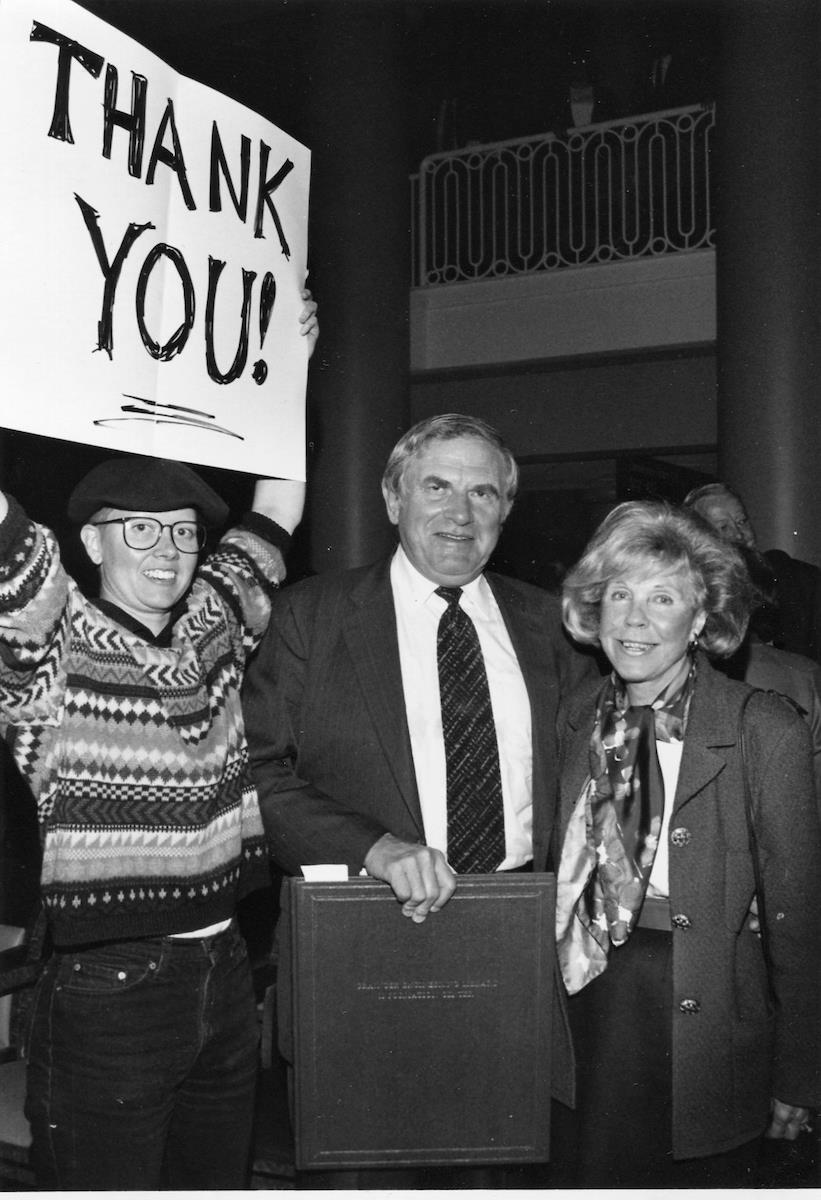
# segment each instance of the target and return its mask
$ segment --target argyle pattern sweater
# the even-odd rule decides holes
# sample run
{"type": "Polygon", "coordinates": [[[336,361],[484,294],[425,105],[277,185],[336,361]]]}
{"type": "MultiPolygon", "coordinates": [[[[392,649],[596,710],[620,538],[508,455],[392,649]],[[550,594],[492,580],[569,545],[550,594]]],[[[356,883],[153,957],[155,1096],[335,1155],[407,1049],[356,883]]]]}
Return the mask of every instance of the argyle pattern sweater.
{"type": "Polygon", "coordinates": [[[169,637],[157,645],[85,598],[61,566],[57,542],[49,530],[29,520],[11,496],[9,514],[0,525],[0,728],[37,802],[43,854],[41,893],[55,944],[64,945],[186,932],[233,916],[240,896],[270,881],[257,796],[249,774],[239,690],[246,660],[267,627],[273,591],[285,572],[280,551],[260,534],[279,528],[252,513],[245,526],[231,530],[199,568],[192,587],[176,613],[169,637]]]}

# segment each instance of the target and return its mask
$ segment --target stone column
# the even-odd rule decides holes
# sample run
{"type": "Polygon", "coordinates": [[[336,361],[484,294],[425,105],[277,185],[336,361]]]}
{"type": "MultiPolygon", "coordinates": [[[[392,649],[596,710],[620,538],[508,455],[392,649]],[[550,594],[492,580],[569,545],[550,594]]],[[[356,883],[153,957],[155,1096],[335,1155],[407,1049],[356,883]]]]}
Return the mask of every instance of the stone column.
{"type": "Polygon", "coordinates": [[[821,566],[821,391],[819,177],[821,138],[819,99],[819,7],[815,0],[730,0],[725,8],[722,44],[722,78],[717,101],[717,134],[713,166],[717,189],[717,335],[719,474],[743,495],[762,549],[776,548],[821,566]]]}
{"type": "Polygon", "coordinates": [[[312,362],[309,389],[309,484],[305,533],[311,570],[357,565],[374,559],[396,541],[385,514],[378,483],[389,451],[409,422],[409,188],[404,116],[403,59],[404,14],[402,5],[358,3],[317,5],[314,10],[312,39],[305,41],[306,69],[310,74],[306,128],[312,131],[313,166],[308,281],[320,303],[321,340],[312,362]]]}

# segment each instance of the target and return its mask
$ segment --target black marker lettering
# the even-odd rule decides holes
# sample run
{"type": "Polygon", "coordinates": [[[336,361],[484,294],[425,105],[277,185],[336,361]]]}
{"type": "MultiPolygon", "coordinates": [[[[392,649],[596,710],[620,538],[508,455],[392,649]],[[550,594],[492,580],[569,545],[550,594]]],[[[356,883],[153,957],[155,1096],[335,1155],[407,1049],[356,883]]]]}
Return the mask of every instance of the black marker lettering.
{"type": "Polygon", "coordinates": [[[197,207],[189,186],[182,149],[175,123],[173,101],[169,98],[155,138],[147,170],[145,182],[149,185],[153,184],[157,163],[160,162],[169,167],[176,173],[186,206],[192,211],[197,207]],[[170,129],[173,145],[173,151],[163,146],[162,142],[167,128],[170,129]]]}
{"type": "Polygon", "coordinates": [[[59,47],[54,107],[48,136],[60,140],[73,144],[74,140],[69,119],[69,97],[71,64],[75,59],[95,79],[99,77],[105,58],[35,20],[30,37],[31,41],[53,44],[59,47]]]}
{"type": "Polygon", "coordinates": [[[226,182],[235,210],[242,221],[246,221],[249,187],[251,140],[245,134],[241,137],[240,160],[240,194],[238,198],[226,159],[216,121],[212,125],[210,169],[209,211],[221,211],[222,207],[220,188],[220,171],[226,182]]]}
{"type": "Polygon", "coordinates": [[[278,213],[271,199],[271,195],[295,166],[289,159],[285,160],[280,168],[272,178],[266,180],[267,164],[270,147],[260,140],[259,184],[255,217],[254,238],[264,237],[262,226],[265,206],[271,212],[279,238],[282,252],[286,259],[290,259],[290,251],[278,213]]]}
{"type": "Polygon", "coordinates": [[[103,110],[104,118],[103,147],[103,157],[110,159],[114,126],[120,126],[129,132],[128,170],[131,176],[140,178],[145,137],[147,78],[132,71],[132,111],[118,110],[116,106],[118,87],[118,71],[110,62],[106,68],[103,110]]]}
{"type": "Polygon", "coordinates": [[[243,269],[243,298],[240,335],[237,350],[233,361],[227,373],[222,373],[217,366],[214,348],[213,326],[217,284],[226,263],[209,256],[209,278],[205,320],[206,364],[209,377],[219,384],[227,384],[237,379],[244,369],[247,360],[249,339],[249,324],[252,286],[257,273],[243,269]]]}
{"type": "Polygon", "coordinates": [[[108,259],[99,225],[99,213],[75,192],[75,198],[80,208],[94,248],[104,279],[104,286],[100,320],[98,324],[98,349],[106,351],[111,359],[113,348],[113,307],[116,289],[124,261],[137,238],[147,229],[156,228],[152,223],[139,224],[129,223],[117,252],[112,261],[108,259]]]}
{"type": "Polygon", "coordinates": [[[153,359],[160,361],[168,361],[183,350],[193,326],[195,313],[195,296],[193,282],[182,254],[178,248],[160,242],[148,254],[139,275],[136,296],[136,314],[142,342],[153,359]],[[165,343],[161,344],[152,338],[145,323],[145,298],[151,273],[161,257],[167,258],[177,270],[183,290],[184,321],[165,343]]]}

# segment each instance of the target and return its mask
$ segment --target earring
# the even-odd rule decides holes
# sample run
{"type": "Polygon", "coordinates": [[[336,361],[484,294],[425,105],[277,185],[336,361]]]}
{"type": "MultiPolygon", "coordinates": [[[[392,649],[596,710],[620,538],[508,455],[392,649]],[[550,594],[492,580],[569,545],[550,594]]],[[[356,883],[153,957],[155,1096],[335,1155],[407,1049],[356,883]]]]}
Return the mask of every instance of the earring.
{"type": "Polygon", "coordinates": [[[698,636],[693,636],[688,644],[688,649],[692,654],[698,649],[700,644],[698,636]]]}

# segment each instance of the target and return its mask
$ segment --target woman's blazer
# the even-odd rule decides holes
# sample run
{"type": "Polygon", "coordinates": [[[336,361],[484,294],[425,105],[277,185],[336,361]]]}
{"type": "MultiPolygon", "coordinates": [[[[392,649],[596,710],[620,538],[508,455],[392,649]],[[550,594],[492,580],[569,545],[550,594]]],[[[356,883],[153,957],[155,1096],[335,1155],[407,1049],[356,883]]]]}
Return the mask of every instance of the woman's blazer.
{"type": "MultiPolygon", "coordinates": [[[[669,832],[669,883],[673,933],[673,975],[670,1016],[673,1026],[673,1128],[675,1157],[698,1156],[727,1150],[757,1136],[766,1126],[771,1096],[795,1105],[818,1106],[821,1095],[819,1054],[821,947],[819,940],[819,897],[821,893],[821,837],[814,795],[810,736],[806,725],[787,702],[772,693],[757,692],[748,705],[745,722],[748,762],[763,873],[775,1005],[769,1001],[761,938],[750,929],[748,913],[754,893],[754,872],[745,816],[743,769],[739,751],[738,724],[741,703],[749,687],[721,676],[700,653],[669,832]]],[[[567,702],[561,758],[560,834],[562,838],[588,769],[588,746],[598,686],[583,685],[567,702]]]]}

